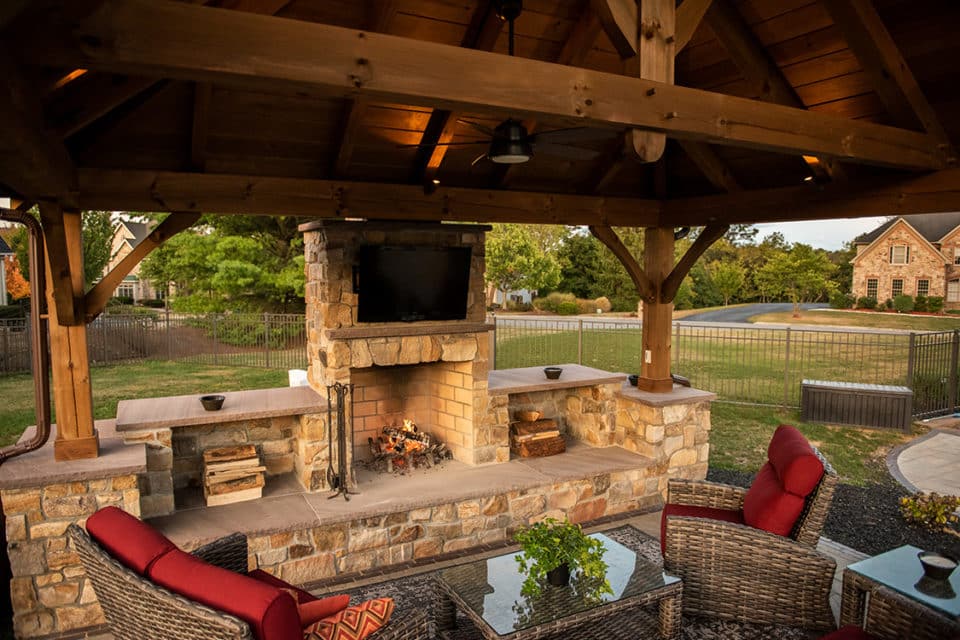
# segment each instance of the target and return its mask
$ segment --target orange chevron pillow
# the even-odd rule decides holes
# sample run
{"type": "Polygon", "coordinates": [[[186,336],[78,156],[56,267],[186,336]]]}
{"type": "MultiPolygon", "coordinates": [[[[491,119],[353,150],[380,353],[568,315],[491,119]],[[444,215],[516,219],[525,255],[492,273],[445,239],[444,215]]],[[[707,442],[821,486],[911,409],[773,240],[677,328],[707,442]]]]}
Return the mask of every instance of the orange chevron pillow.
{"type": "Polygon", "coordinates": [[[392,598],[379,598],[363,602],[358,605],[348,607],[334,615],[320,620],[304,629],[304,640],[362,640],[386,625],[394,609],[395,604],[392,598]]]}

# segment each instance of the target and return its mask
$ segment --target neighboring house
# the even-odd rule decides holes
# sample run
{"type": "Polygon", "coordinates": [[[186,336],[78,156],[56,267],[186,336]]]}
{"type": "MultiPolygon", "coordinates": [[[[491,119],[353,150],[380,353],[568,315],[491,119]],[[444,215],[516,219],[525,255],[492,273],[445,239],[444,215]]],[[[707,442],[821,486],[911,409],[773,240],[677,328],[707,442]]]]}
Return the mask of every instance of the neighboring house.
{"type": "MultiPolygon", "coordinates": [[[[111,270],[138,244],[146,238],[150,231],[149,224],[124,220],[119,220],[114,232],[111,249],[111,258],[104,273],[111,270]]],[[[114,296],[132,298],[135,303],[145,299],[163,299],[163,290],[157,291],[148,280],[139,277],[140,266],[138,263],[117,287],[114,296]]]]}
{"type": "Polygon", "coordinates": [[[6,282],[6,265],[7,261],[10,257],[15,256],[15,253],[9,246],[2,236],[0,236],[0,305],[6,305],[9,303],[6,282]]]}
{"type": "Polygon", "coordinates": [[[530,304],[537,291],[523,289],[507,292],[497,289],[493,293],[492,302],[497,305],[505,306],[505,300],[512,303],[523,304],[530,304]]]}
{"type": "Polygon", "coordinates": [[[913,296],[938,296],[944,299],[945,309],[960,309],[960,211],[951,213],[906,215],[892,219],[872,231],[857,237],[854,241],[858,253],[851,262],[853,266],[853,280],[852,293],[857,298],[868,296],[877,299],[880,304],[901,294],[913,296]]]}

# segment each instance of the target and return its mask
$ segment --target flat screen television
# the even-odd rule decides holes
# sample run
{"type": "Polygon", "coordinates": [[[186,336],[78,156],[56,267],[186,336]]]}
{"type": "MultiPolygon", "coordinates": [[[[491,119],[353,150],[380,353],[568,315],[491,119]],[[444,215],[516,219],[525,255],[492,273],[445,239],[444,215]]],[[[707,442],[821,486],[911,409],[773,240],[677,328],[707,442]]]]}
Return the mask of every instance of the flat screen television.
{"type": "Polygon", "coordinates": [[[358,295],[358,322],[406,322],[438,320],[458,320],[466,318],[472,247],[381,246],[364,246],[359,249],[354,284],[355,291],[358,295]]]}

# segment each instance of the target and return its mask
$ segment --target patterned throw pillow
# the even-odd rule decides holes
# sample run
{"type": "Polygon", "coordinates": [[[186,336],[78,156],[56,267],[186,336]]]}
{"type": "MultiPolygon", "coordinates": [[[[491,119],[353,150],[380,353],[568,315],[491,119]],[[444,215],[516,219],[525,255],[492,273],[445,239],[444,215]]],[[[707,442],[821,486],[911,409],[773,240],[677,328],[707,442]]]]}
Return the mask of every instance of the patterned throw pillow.
{"type": "Polygon", "coordinates": [[[323,619],[304,629],[304,640],[363,640],[387,624],[395,606],[392,598],[380,598],[366,601],[358,605],[348,607],[335,615],[323,619]]]}

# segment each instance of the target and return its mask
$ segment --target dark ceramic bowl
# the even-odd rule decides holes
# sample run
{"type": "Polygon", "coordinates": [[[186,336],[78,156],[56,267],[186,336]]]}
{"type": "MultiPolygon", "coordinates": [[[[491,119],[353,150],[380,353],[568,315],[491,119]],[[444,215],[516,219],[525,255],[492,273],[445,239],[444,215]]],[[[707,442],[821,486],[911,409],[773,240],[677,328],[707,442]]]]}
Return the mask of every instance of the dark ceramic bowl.
{"type": "Polygon", "coordinates": [[[922,551],[917,555],[923,567],[925,576],[935,580],[945,580],[949,578],[952,573],[956,568],[958,563],[956,559],[950,556],[936,552],[930,551],[922,551]]]}
{"type": "Polygon", "coordinates": [[[222,395],[205,395],[200,397],[200,400],[205,410],[210,411],[215,411],[220,410],[226,397],[222,395]]]}
{"type": "Polygon", "coordinates": [[[628,376],[629,385],[633,386],[637,386],[639,376],[635,374],[632,374],[628,376]]]}
{"type": "Polygon", "coordinates": [[[559,378],[562,372],[562,368],[554,366],[544,367],[544,371],[546,378],[554,380],[559,378]]]}

